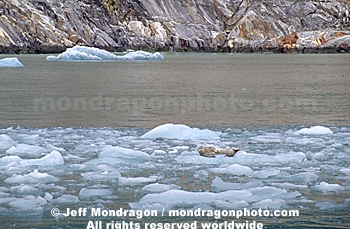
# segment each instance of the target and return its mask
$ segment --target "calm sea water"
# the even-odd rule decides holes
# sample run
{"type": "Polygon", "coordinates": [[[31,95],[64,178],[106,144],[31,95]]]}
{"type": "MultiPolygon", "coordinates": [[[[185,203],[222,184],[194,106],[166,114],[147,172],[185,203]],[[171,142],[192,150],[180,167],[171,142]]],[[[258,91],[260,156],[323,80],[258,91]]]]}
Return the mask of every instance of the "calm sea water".
{"type": "MultiPolygon", "coordinates": [[[[256,220],[264,224],[264,228],[350,228],[350,222],[350,170],[349,166],[350,158],[350,55],[316,55],[171,53],[163,53],[164,61],[63,62],[46,62],[46,55],[19,55],[19,59],[26,67],[0,69],[0,228],[54,228],[82,228],[107,229],[106,223],[127,221],[142,222],[193,222],[197,218],[181,217],[165,217],[137,219],[108,217],[52,217],[51,210],[58,207],[63,214],[69,208],[131,209],[171,208],[188,209],[201,208],[205,209],[256,208],[269,206],[279,209],[300,209],[300,217],[246,217],[239,222],[256,220]],[[193,127],[206,128],[216,132],[220,139],[166,139],[162,140],[142,139],[142,135],[154,127],[167,123],[180,123],[193,127]],[[232,158],[222,157],[211,159],[200,157],[197,152],[198,145],[213,145],[221,147],[233,147],[242,146],[244,151],[232,158]],[[144,187],[150,183],[173,185],[181,189],[180,196],[172,196],[173,205],[168,203],[158,186],[147,192],[144,187]],[[299,129],[315,125],[323,125],[332,134],[298,134],[299,129]],[[237,189],[251,194],[235,201],[229,197],[220,199],[219,194],[228,190],[234,193],[237,189]],[[130,157],[106,156],[111,148],[116,146],[129,151],[130,157]],[[202,193],[211,193],[214,201],[203,205],[197,202],[202,193]],[[151,192],[157,193],[152,203],[141,201],[151,192]],[[88,226],[89,221],[102,221],[103,227],[88,226]],[[237,166],[246,172],[232,170],[231,164],[237,166]],[[182,203],[180,199],[193,200],[195,204],[182,203]],[[198,196],[191,198],[191,192],[198,196]]],[[[224,219],[198,218],[198,222],[224,222],[224,219]]],[[[0,58],[9,57],[1,54],[0,58]]]]}
{"type": "Polygon", "coordinates": [[[302,124],[350,125],[350,66],[350,55],[291,55],[269,54],[217,54],[195,53],[163,53],[165,59],[161,61],[78,62],[47,62],[44,55],[23,55],[18,57],[26,67],[20,68],[0,68],[0,126],[46,127],[69,126],[100,127],[134,127],[149,128],[165,123],[181,123],[199,126],[221,126],[247,124],[265,125],[302,124]]]}

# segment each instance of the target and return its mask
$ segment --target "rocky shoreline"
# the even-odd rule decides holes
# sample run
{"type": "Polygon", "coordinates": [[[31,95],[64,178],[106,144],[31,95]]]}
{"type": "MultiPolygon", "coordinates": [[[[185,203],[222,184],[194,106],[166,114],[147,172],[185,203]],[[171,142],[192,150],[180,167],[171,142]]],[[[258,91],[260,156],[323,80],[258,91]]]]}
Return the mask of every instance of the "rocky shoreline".
{"type": "Polygon", "coordinates": [[[54,0],[5,0],[0,3],[0,53],[53,53],[64,52],[67,48],[77,45],[82,45],[101,48],[111,51],[122,51],[128,49],[140,49],[150,51],[184,51],[207,52],[243,52],[247,53],[258,52],[289,53],[323,53],[350,52],[350,19],[348,7],[350,1],[329,0],[325,1],[271,0],[266,1],[248,0],[213,0],[209,1],[195,0],[166,0],[162,1],[150,0],[66,0],[62,1],[54,0]]]}

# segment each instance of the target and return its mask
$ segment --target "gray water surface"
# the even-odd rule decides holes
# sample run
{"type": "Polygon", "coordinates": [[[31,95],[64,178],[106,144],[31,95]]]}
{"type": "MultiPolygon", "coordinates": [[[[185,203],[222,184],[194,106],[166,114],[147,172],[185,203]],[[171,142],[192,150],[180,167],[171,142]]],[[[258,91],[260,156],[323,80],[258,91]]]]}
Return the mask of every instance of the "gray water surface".
{"type": "Polygon", "coordinates": [[[325,54],[299,55],[264,54],[218,54],[196,53],[163,53],[165,59],[161,61],[123,61],[101,62],[48,62],[45,55],[22,55],[18,57],[26,67],[18,68],[0,68],[0,126],[53,127],[59,126],[112,127],[135,127],[148,128],[169,122],[200,126],[210,125],[215,126],[246,124],[268,125],[275,124],[305,124],[350,125],[350,67],[350,55],[325,54]]]}

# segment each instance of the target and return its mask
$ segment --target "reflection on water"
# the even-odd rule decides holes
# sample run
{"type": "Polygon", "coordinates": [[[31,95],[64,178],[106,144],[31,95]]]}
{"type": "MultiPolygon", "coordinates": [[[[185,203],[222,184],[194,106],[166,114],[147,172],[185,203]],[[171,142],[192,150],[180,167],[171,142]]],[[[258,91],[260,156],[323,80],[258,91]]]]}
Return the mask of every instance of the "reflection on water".
{"type": "Polygon", "coordinates": [[[149,128],[165,123],[181,123],[198,126],[217,126],[247,124],[267,125],[276,124],[305,124],[350,125],[350,119],[350,79],[349,70],[350,55],[316,55],[244,54],[168,53],[163,53],[165,61],[128,61],[71,63],[67,62],[47,62],[44,55],[23,55],[18,57],[26,66],[22,68],[3,68],[0,72],[0,123],[3,127],[20,125],[30,127],[69,126],[102,127],[134,127],[149,128]]]}

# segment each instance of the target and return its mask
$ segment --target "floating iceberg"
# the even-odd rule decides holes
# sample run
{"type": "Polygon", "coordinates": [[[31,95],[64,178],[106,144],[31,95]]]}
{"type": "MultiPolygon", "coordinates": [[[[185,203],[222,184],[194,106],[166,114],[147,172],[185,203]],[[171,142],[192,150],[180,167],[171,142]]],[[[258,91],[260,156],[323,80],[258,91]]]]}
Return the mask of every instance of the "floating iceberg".
{"type": "Polygon", "coordinates": [[[41,155],[41,154],[46,152],[47,150],[44,148],[40,146],[31,145],[25,144],[19,144],[15,146],[13,146],[6,151],[6,154],[21,156],[29,156],[31,157],[41,155]]]}
{"type": "MultiPolygon", "coordinates": [[[[273,207],[278,208],[286,202],[280,199],[287,194],[286,190],[279,189],[274,187],[264,186],[241,190],[230,190],[217,193],[209,192],[192,192],[180,190],[170,190],[165,192],[159,193],[154,193],[148,194],[142,197],[138,203],[128,204],[133,208],[142,208],[142,206],[147,205],[158,203],[159,204],[166,204],[174,206],[188,206],[200,204],[214,204],[218,202],[223,203],[237,203],[242,204],[242,200],[245,206],[248,203],[252,204],[256,203],[262,206],[273,207]],[[273,201],[264,201],[268,199],[270,199],[273,201]],[[264,202],[259,203],[260,201],[264,202]]],[[[301,195],[297,192],[296,192],[293,197],[301,195]]]]}
{"type": "Polygon", "coordinates": [[[153,129],[145,134],[141,136],[141,138],[152,139],[160,138],[175,139],[185,140],[198,139],[205,139],[210,140],[215,139],[219,139],[219,135],[215,132],[210,130],[204,129],[206,130],[201,130],[197,128],[191,128],[185,125],[181,124],[165,124],[157,127],[153,129]]]}
{"type": "Polygon", "coordinates": [[[1,134],[0,137],[0,150],[6,150],[13,146],[15,143],[12,138],[4,134],[1,134]]]}
{"type": "Polygon", "coordinates": [[[329,128],[321,126],[312,126],[314,127],[307,128],[303,128],[295,133],[304,134],[314,135],[323,134],[333,134],[333,130],[332,132],[329,128]]]}
{"type": "Polygon", "coordinates": [[[120,178],[121,176],[121,174],[115,169],[106,165],[102,164],[103,165],[99,165],[94,168],[94,171],[90,172],[82,173],[83,180],[88,181],[100,182],[107,181],[107,182],[114,181],[120,178]]]}
{"type": "Polygon", "coordinates": [[[50,165],[48,166],[63,165],[64,163],[64,161],[60,153],[59,152],[54,150],[49,154],[41,158],[37,159],[23,159],[18,156],[5,156],[1,158],[0,159],[0,165],[8,165],[12,163],[18,163],[25,166],[37,165],[41,165],[45,166],[50,165]]]}
{"type": "Polygon", "coordinates": [[[210,171],[214,173],[222,173],[236,175],[238,176],[243,175],[250,175],[254,172],[253,171],[250,167],[246,166],[243,166],[238,164],[234,164],[224,168],[213,168],[208,171],[210,171]]]}
{"type": "Polygon", "coordinates": [[[146,178],[147,177],[142,177],[130,178],[120,177],[118,181],[118,185],[123,186],[135,186],[147,183],[152,183],[156,181],[156,178],[152,177],[146,178]]]}
{"type": "Polygon", "coordinates": [[[219,193],[205,192],[192,192],[180,190],[170,190],[162,193],[148,194],[141,198],[140,203],[159,203],[182,204],[208,204],[213,203],[217,200],[226,201],[230,201],[230,202],[247,199],[251,197],[252,193],[248,190],[232,190],[219,193]]]}
{"type": "Polygon", "coordinates": [[[22,184],[29,183],[48,183],[55,182],[59,181],[59,179],[53,176],[46,173],[40,173],[36,168],[34,171],[28,174],[24,175],[16,175],[12,177],[10,177],[4,180],[5,182],[10,183],[24,183],[22,184]]]}
{"type": "Polygon", "coordinates": [[[69,48],[64,52],[60,54],[56,57],[57,56],[48,56],[46,59],[49,61],[53,61],[57,60],[64,61],[89,61],[116,60],[163,60],[164,58],[159,52],[153,53],[142,51],[132,51],[122,56],[119,56],[107,51],[100,49],[92,47],[78,46],[72,47],[74,48],[69,48]]]}
{"type": "Polygon", "coordinates": [[[174,159],[179,163],[186,164],[194,164],[201,165],[206,164],[210,165],[233,164],[248,165],[253,166],[267,164],[270,166],[273,165],[278,165],[294,163],[299,163],[303,162],[306,158],[305,154],[301,152],[294,152],[279,154],[274,156],[265,154],[249,153],[243,151],[239,151],[234,157],[224,157],[209,158],[203,157],[198,154],[192,155],[182,154],[174,159]]]}
{"type": "Polygon", "coordinates": [[[47,203],[47,201],[43,198],[39,196],[40,197],[37,197],[29,195],[30,196],[26,196],[23,198],[16,198],[12,200],[8,203],[8,205],[15,209],[11,211],[13,211],[19,213],[25,212],[26,215],[42,215],[43,213],[43,208],[47,203]]]}
{"type": "Polygon", "coordinates": [[[150,184],[143,187],[142,190],[145,191],[152,193],[158,193],[167,191],[172,190],[179,190],[181,187],[177,185],[171,184],[172,185],[160,184],[150,184]]]}
{"type": "Polygon", "coordinates": [[[51,153],[39,159],[33,159],[23,160],[19,162],[23,165],[61,165],[65,164],[64,163],[64,161],[61,155],[58,151],[52,151],[51,153]]]}
{"type": "Polygon", "coordinates": [[[268,199],[266,199],[259,202],[252,204],[253,208],[270,209],[281,209],[283,205],[287,204],[286,203],[286,201],[281,199],[274,200],[268,199]]]}
{"type": "Polygon", "coordinates": [[[113,193],[114,192],[110,189],[95,189],[97,188],[90,189],[86,188],[82,188],[79,193],[79,198],[83,200],[85,199],[89,199],[93,196],[99,197],[102,196],[111,196],[113,193]]]}
{"type": "Polygon", "coordinates": [[[14,57],[12,58],[8,58],[0,59],[0,67],[21,67],[25,66],[17,59],[19,58],[14,57]]]}
{"type": "Polygon", "coordinates": [[[344,187],[338,184],[329,184],[325,182],[322,182],[318,185],[313,186],[313,188],[318,190],[322,192],[331,192],[344,190],[344,187]]]}
{"type": "Polygon", "coordinates": [[[252,180],[246,183],[235,183],[225,182],[219,177],[215,177],[217,178],[214,178],[211,184],[212,189],[213,189],[216,191],[238,190],[243,189],[247,189],[256,187],[263,186],[263,182],[261,181],[256,180],[252,180]]]}

